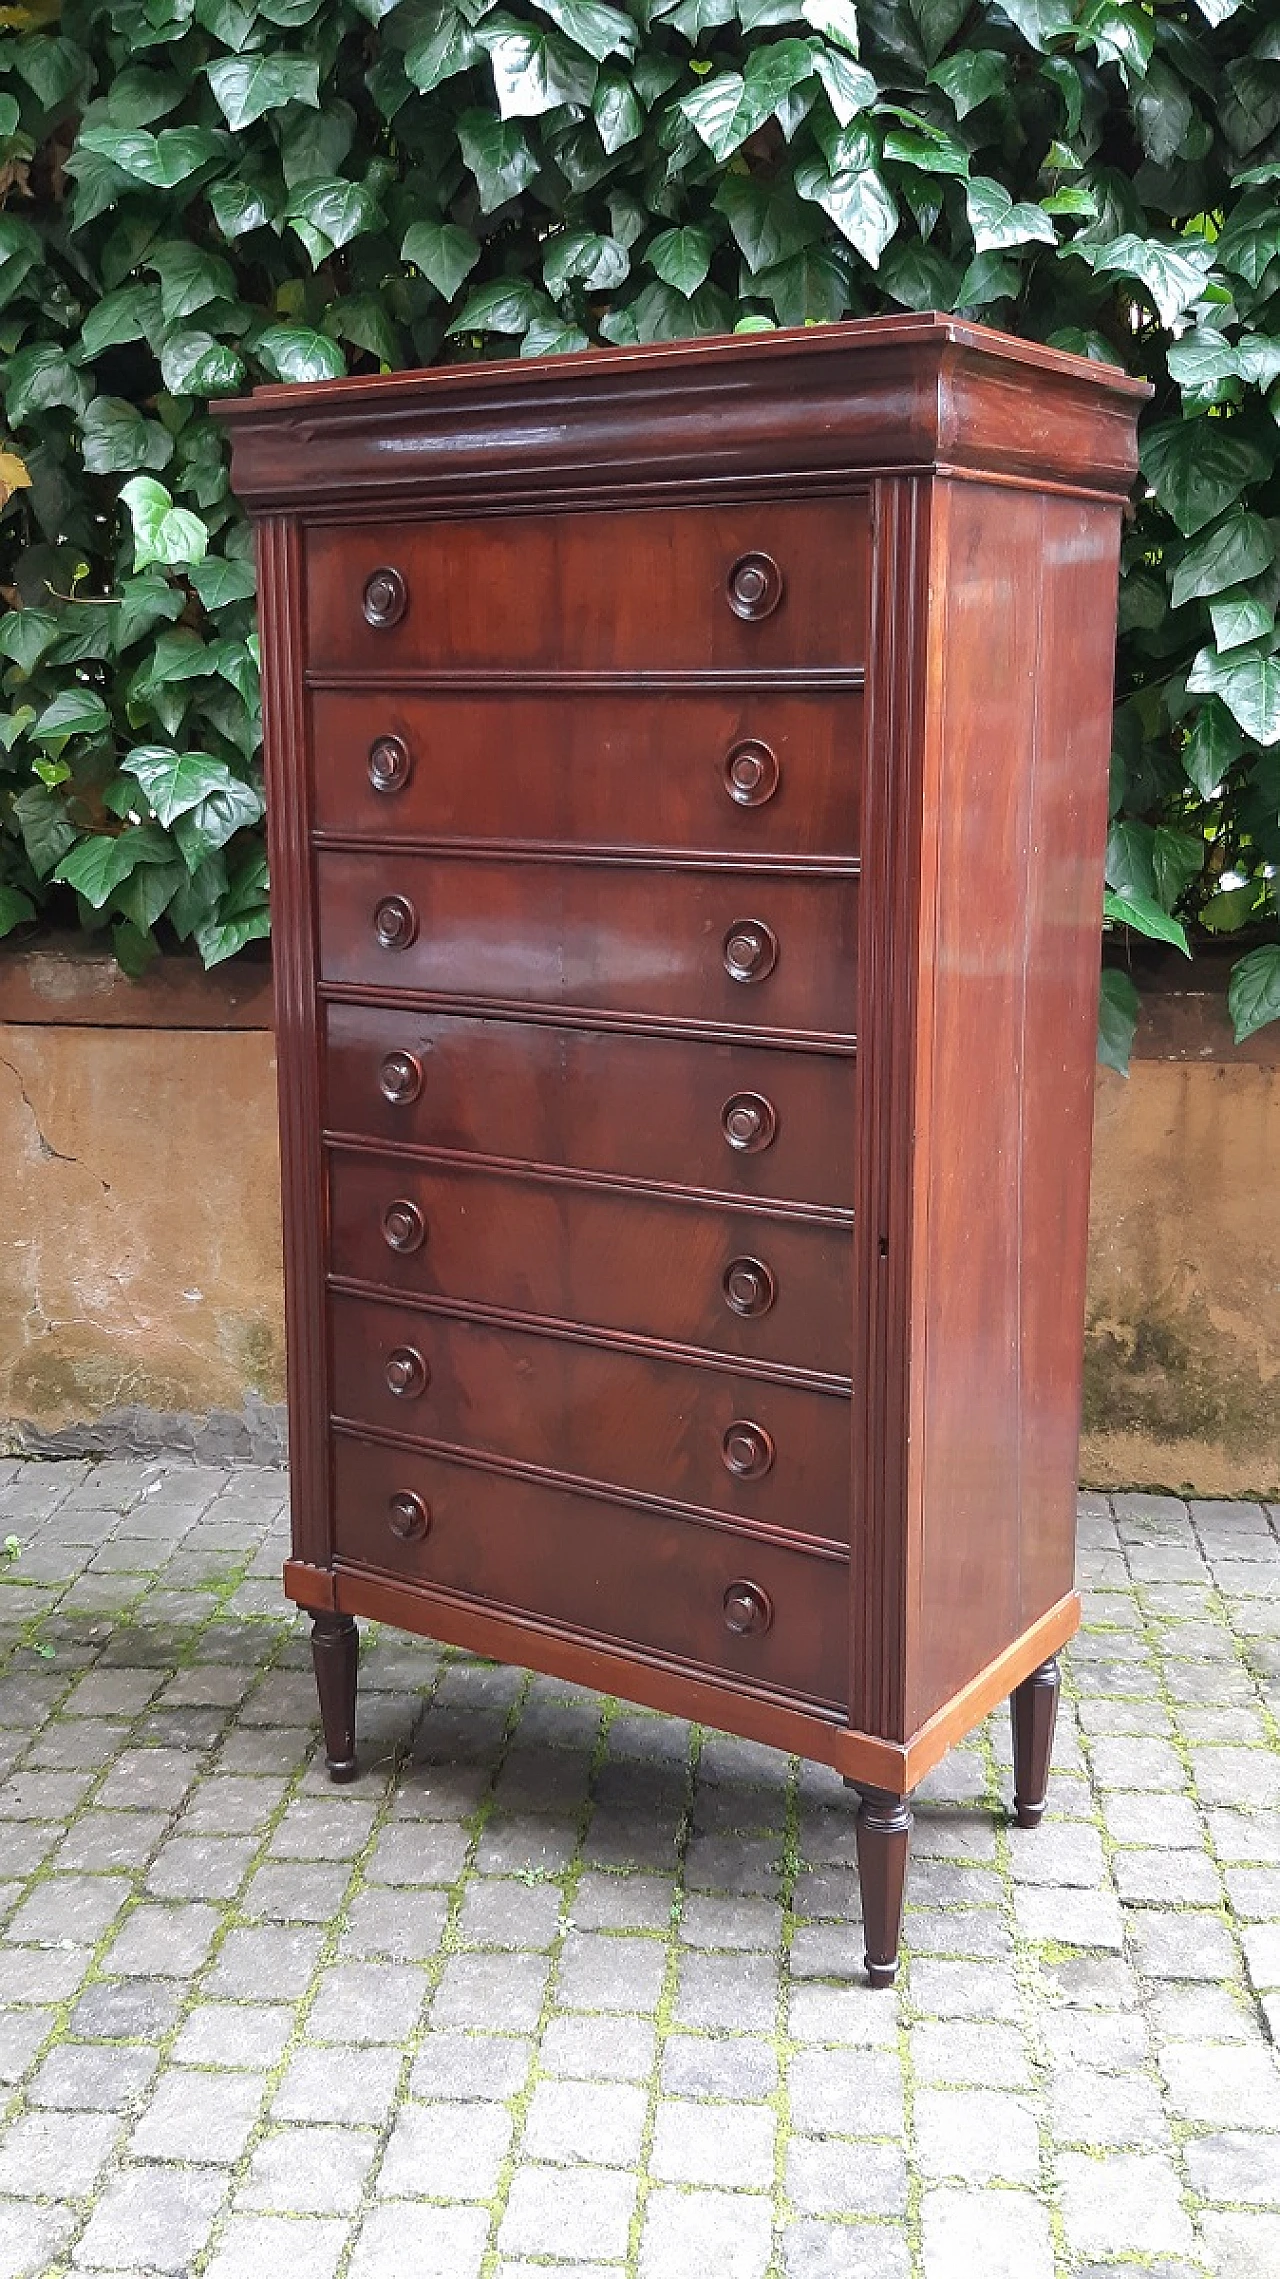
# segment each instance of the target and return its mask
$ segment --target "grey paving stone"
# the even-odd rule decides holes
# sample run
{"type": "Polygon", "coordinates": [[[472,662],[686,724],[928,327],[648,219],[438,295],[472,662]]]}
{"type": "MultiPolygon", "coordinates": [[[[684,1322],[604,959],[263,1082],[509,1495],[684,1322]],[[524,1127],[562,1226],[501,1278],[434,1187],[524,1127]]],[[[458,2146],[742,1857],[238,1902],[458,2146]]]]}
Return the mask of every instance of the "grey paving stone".
{"type": "Polygon", "coordinates": [[[42,2004],[67,2000],[76,1992],[92,1962],[92,1948],[68,1944],[64,1949],[9,1946],[0,1949],[0,2005],[42,2004]]]}
{"type": "Polygon", "coordinates": [[[1152,2023],[1158,2037],[1165,2041],[1251,2041],[1257,2037],[1258,2028],[1252,2006],[1240,1989],[1190,1983],[1161,1985],[1157,1982],[1152,1987],[1149,2006],[1152,2023]]]}
{"type": "Polygon", "coordinates": [[[1145,1977],[1216,1982],[1233,1977],[1238,1967],[1235,1948],[1226,1924],[1219,1917],[1199,1910],[1165,1914],[1143,1909],[1132,1917],[1132,1937],[1138,1968],[1145,1977]]]}
{"type": "Polygon", "coordinates": [[[666,1968],[665,1945],[649,1937],[574,1931],[564,1941],[557,1981],[557,2000],[563,2008],[597,2011],[648,2012],[656,2006],[666,1968]]]}
{"type": "MultiPolygon", "coordinates": [[[[746,2032],[772,2032],[776,2022],[778,1992],[776,1967],[771,1957],[747,1952],[729,1956],[686,1950],[680,1956],[674,2007],[675,2021],[684,2026],[746,2032]]],[[[662,1948],[653,1949],[656,1956],[664,1960],[662,1948]]],[[[797,2004],[802,1999],[803,1989],[794,1997],[797,2004]]]]}
{"type": "Polygon", "coordinates": [[[1106,2071],[1080,2064],[1073,2059],[1055,2070],[1050,2096],[1051,2127],[1058,2144],[1116,2148],[1166,2146],[1170,2137],[1169,2125],[1156,2085],[1146,2073],[1137,2071],[1106,2071]]]}
{"type": "Polygon", "coordinates": [[[140,1978],[131,1980],[94,1982],[85,1988],[71,2017],[71,2032],[82,2039],[125,2039],[159,2041],[170,2031],[176,2019],[186,1991],[178,1981],[140,1978]]]}
{"type": "MultiPolygon", "coordinates": [[[[988,1907],[925,1908],[917,1906],[907,1912],[902,1950],[905,1954],[995,1960],[1011,1964],[1014,1951],[1013,1937],[1003,1917],[988,1907]]],[[[1094,1894],[1078,1893],[1074,1896],[1090,1900],[1094,1894]]],[[[846,1933],[847,1945],[857,1945],[846,1933]]]]}
{"type": "Polygon", "coordinates": [[[1184,2121],[1213,2125],[1228,2117],[1242,2129],[1280,2131],[1280,2070],[1273,2052],[1265,2047],[1190,2042],[1165,2045],[1158,2057],[1172,2111],[1184,2121]]]}
{"type": "Polygon", "coordinates": [[[845,2213],[867,2216],[904,2216],[907,2208],[907,2173],[904,2153],[900,2147],[875,2141],[814,2139],[793,2134],[787,2147],[786,2184],[791,2204],[800,2213],[814,2215],[845,2213]]]}
{"type": "Polygon", "coordinates": [[[1107,1832],[1118,1845],[1153,1845],[1163,1848],[1201,1850],[1204,1842],[1204,1823],[1194,1803],[1186,1796],[1128,1793],[1116,1791],[1103,1798],[1103,1817],[1107,1832]]]}
{"type": "Polygon", "coordinates": [[[1220,1859],[1231,1863],[1274,1865],[1280,1864],[1280,1822],[1275,1815],[1255,1815],[1233,1810],[1213,1809],[1206,1816],[1211,1840],[1220,1859]]]}
{"type": "Polygon", "coordinates": [[[272,2119],[380,2126],[389,2115],[397,2094],[403,2061],[398,2048],[346,2048],[340,2053],[324,2048],[304,2047],[294,2052],[271,2104],[272,2119]]]}
{"type": "Polygon", "coordinates": [[[273,2130],[256,2144],[236,2196],[236,2210],[319,2216],[354,2214],[360,2206],[364,2185],[378,2150],[374,2133],[349,2127],[290,2125],[273,2130]]]}
{"type": "Polygon", "coordinates": [[[1188,2172],[1193,2189],[1209,2200],[1248,2206],[1280,2208],[1280,2138],[1260,2135],[1241,2130],[1227,2130],[1215,2135],[1188,2140],[1185,2151],[1188,2172]]]}
{"type": "Polygon", "coordinates": [[[964,2021],[917,2025],[909,2033],[913,2064],[919,2082],[938,2086],[985,2087],[1019,2090],[1031,2086],[1031,2064],[1021,2032],[1012,2027],[964,2021]]]}
{"type": "Polygon", "coordinates": [[[236,2003],[198,2003],[186,2017],[173,2045],[172,2056],[178,2064],[257,2071],[273,2068],[281,2057],[295,2023],[295,2012],[289,2006],[236,2003]]]}
{"type": "Polygon", "coordinates": [[[0,2084],[9,2086],[21,2079],[57,2021],[58,2012],[53,2008],[33,2008],[0,2011],[0,2084]]]}
{"type": "Polygon", "coordinates": [[[1106,1870],[1102,1842],[1095,1828],[1071,1823],[1048,1821],[1035,1830],[1009,1829],[1009,1847],[1011,1870],[1015,1883],[1100,1888],[1105,1882],[1106,1870]]]}
{"type": "Polygon", "coordinates": [[[159,1850],[147,1873],[146,1888],[153,1896],[177,1899],[195,1898],[221,1900],[233,1898],[244,1880],[255,1849],[253,1837],[188,1837],[176,1836],[159,1850]]]}
{"type": "Polygon", "coordinates": [[[397,1885],[452,1885],[463,1872],[472,1840],[465,1830],[447,1823],[413,1822],[385,1827],[378,1837],[366,1871],[369,1881],[397,1885]]]}
{"type": "Polygon", "coordinates": [[[1122,1952],[1124,1944],[1124,1919],[1118,1901],[1110,1892],[1040,1886],[1020,1889],[1015,1893],[1015,1917],[1021,1936],[1031,1941],[1122,1952]]]}
{"type": "Polygon", "coordinates": [[[120,2120],[113,2114],[93,2112],[31,2112],[11,2122],[0,2138],[0,2194],[18,2198],[76,2199],[90,2191],[109,2158],[120,2135],[120,2120]]]}
{"type": "Polygon", "coordinates": [[[801,2132],[858,2136],[902,2136],[905,2127],[901,2060],[895,2050],[808,2049],[795,2052],[788,2067],[788,2087],[792,2125],[801,2132]]]}
{"type": "Polygon", "coordinates": [[[769,2200],[757,2195],[660,2187],[649,2195],[641,2239],[639,2266],[640,2279],[704,2279],[712,2271],[718,2279],[765,2279],[772,2253],[772,2220],[769,2200]]]}
{"type": "Polygon", "coordinates": [[[1214,1862],[1206,1854],[1148,1849],[1120,1849],[1113,1855],[1112,1866],[1117,1890],[1122,1900],[1131,1904],[1215,1906],[1221,1901],[1221,1884],[1214,1862]]]}
{"type": "Polygon", "coordinates": [[[165,2073],[145,2113],[132,2132],[130,2149],[137,2158],[160,2160],[189,2160],[197,2150],[203,2163],[232,2165],[240,2158],[259,2113],[265,2090],[265,2075],[255,2073],[181,2070],[165,2073]]]}
{"type": "Polygon", "coordinates": [[[935,2181],[960,2178],[970,2183],[1037,2183],[1040,2163],[1040,2135],[1031,2105],[1014,2096],[985,2090],[937,2090],[922,2088],[916,2094],[914,2115],[919,2164],[925,2177],[935,2181]]]}
{"type": "Polygon", "coordinates": [[[1217,2279],[1273,2279],[1280,2266],[1280,2216],[1246,2213],[1223,2213],[1206,2209],[1199,2217],[1199,2224],[1217,2279]]]}
{"type": "Polygon", "coordinates": [[[294,1926],[231,1930],[225,1938],[204,1990],[218,1999],[244,1998],[262,2000],[298,1997],[306,1990],[319,1958],[325,1934],[319,1928],[294,1926]]]}
{"type": "Polygon", "coordinates": [[[306,2027],[311,2041],[362,2044],[402,2043],[418,2023],[427,1993],[427,1979],[416,1966],[390,1964],[372,1965],[349,1963],[331,1967],[324,1972],[306,2027]]]}
{"type": "Polygon", "coordinates": [[[58,1847],[56,1862],[58,1869],[95,1871],[132,1868],[144,1864],[158,1847],[169,1824],[169,1815],[159,1812],[128,1811],[98,1812],[90,1809],[73,1824],[58,1847]]]}
{"type": "Polygon", "coordinates": [[[451,2098],[485,2102],[512,2097],[524,2088],[533,2061],[534,2045],[531,2040],[503,2035],[431,2029],[422,2037],[411,2074],[410,2094],[430,2101],[451,2098]]]}
{"type": "Polygon", "coordinates": [[[1242,1920],[1248,1922],[1280,1919],[1280,1870],[1262,1867],[1232,1867],[1225,1871],[1224,1881],[1233,1911],[1242,1920]]]}
{"type": "Polygon", "coordinates": [[[340,1949],[341,1956],[365,1958],[384,1955],[403,1961],[425,1961],[437,1953],[446,1924],[447,1896],[440,1891],[364,1890],[349,1903],[340,1949]]]}
{"type": "Polygon", "coordinates": [[[250,2217],[236,2215],[230,2219],[205,2270],[205,2279],[261,2279],[274,2272],[288,2273],[288,2279],[334,2279],[348,2237],[348,2223],[343,2219],[250,2217]]]}
{"type": "MultiPolygon", "coordinates": [[[[675,1886],[673,1879],[644,1875],[617,1876],[585,1871],[580,1878],[573,1898],[573,1925],[582,1930],[647,1930],[665,1933],[671,1929],[675,1886]]],[[[692,1901],[685,1900],[686,1919],[692,1901]]]]}
{"type": "Polygon", "coordinates": [[[769,2191],[773,2180],[776,2115],[768,2106],[744,2104],[714,2105],[667,2098],[658,2103],[649,2163],[651,2175],[661,2182],[738,2187],[769,2191]]]}
{"type": "Polygon", "coordinates": [[[131,2267],[166,2274],[184,2274],[209,2238],[227,2183],[221,2171],[206,2168],[145,2165],[120,2172],[108,2181],[76,2250],[77,2264],[93,2269],[131,2267]]]}
{"type": "Polygon", "coordinates": [[[0,2205],[0,2279],[42,2279],[56,2263],[76,2227],[77,2220],[71,2210],[54,2206],[23,2205],[10,2202],[0,2205]]]}
{"type": "Polygon", "coordinates": [[[509,2032],[528,2031],[538,2024],[546,1994],[551,1964],[542,1956],[521,1954],[461,1954],[446,1959],[431,2007],[431,2026],[491,2029],[500,2022],[509,2032]]]}
{"type": "Polygon", "coordinates": [[[1194,2250],[1194,2231],[1180,2201],[1178,2176],[1171,2160],[1151,2153],[1065,2154],[1058,2159],[1059,2190],[1067,2240],[1076,2254],[1153,2254],[1194,2250]]]}
{"type": "Polygon", "coordinates": [[[1195,1782],[1201,1801],[1207,1805],[1272,1813],[1280,1806],[1280,1757],[1268,1750],[1221,1747],[1194,1747],[1191,1754],[1195,1782]]]}
{"type": "Polygon", "coordinates": [[[777,2084],[778,2061],[775,2044],[761,2037],[688,2033],[672,2030],[664,2043],[661,2080],[664,2091],[670,2095],[744,2102],[760,2101],[774,2094],[777,2084]]]}
{"type": "Polygon", "coordinates": [[[1028,2193],[1014,2190],[965,2191],[943,2186],[925,2192],[922,2208],[923,2263],[924,2279],[986,2279],[1052,2279],[1054,2260],[1047,2210],[1028,2193]]]}
{"type": "MultiPolygon", "coordinates": [[[[351,1880],[351,1869],[347,1862],[324,1862],[268,1863],[258,1868],[246,1888],[241,1903],[241,1914],[273,1923],[298,1922],[325,1924],[337,1913],[351,1880]]],[[[223,1840],[252,1844],[253,1838],[223,1840]]]]}
{"type": "Polygon", "coordinates": [[[909,2279],[910,2253],[905,2232],[885,2224],[830,2224],[804,2218],[789,2225],[783,2239],[783,2263],[786,2279],[909,2279]]]}
{"type": "Polygon", "coordinates": [[[52,2049],[28,2088],[28,2099],[33,2106],[59,2109],[116,2112],[138,2103],[156,2069],[157,2057],[151,2050],[122,2047],[106,2047],[67,2042],[52,2049]]]}
{"type": "Polygon", "coordinates": [[[155,1809],[171,1811],[181,1804],[201,1770],[201,1760],[194,1751],[162,1748],[140,1748],[122,1751],[96,1795],[95,1803],[103,1809],[155,1809]]]}
{"type": "Polygon", "coordinates": [[[339,1800],[327,1794],[319,1798],[303,1798],[290,1804],[272,1835],[270,1850],[274,1858],[351,1860],[367,1845],[376,1815],[374,1804],[358,1799],[339,1800]]]}
{"type": "Polygon", "coordinates": [[[130,1897],[129,1883],[120,1878],[52,1875],[38,1885],[32,1894],[15,1912],[5,1933],[6,1941],[28,1942],[44,1945],[60,1945],[70,1940],[91,1944],[96,1942],[130,1897]]]}
{"type": "Polygon", "coordinates": [[[410,2105],[399,2111],[376,2182],[379,2196],[488,2202],[495,2192],[512,2136],[512,2116],[504,2104],[453,2102],[410,2105]]]}
{"type": "Polygon", "coordinates": [[[653,2068],[656,2046],[656,2031],[652,2021],[638,2018],[579,2016],[551,2017],[539,2043],[539,2061],[543,2070],[552,2077],[585,2079],[635,2081],[645,2080],[653,2068]]]}
{"type": "Polygon", "coordinates": [[[362,2225],[349,2269],[348,2279],[402,2279],[411,2271],[414,2279],[478,2279],[489,2229],[488,2210],[476,2207],[434,2207],[422,2204],[397,2203],[375,2207],[362,2225]]]}
{"type": "Polygon", "coordinates": [[[513,2177],[498,2236],[502,2253],[606,2261],[624,2257],[636,2194],[635,2176],[613,2170],[525,2165],[513,2177]]]}
{"type": "Polygon", "coordinates": [[[922,1959],[911,1966],[911,1995],[914,2006],[924,2015],[958,2019],[984,2018],[1000,2022],[1015,2022],[1020,2014],[1017,1988],[1007,1968],[974,1962],[922,1959]]]}
{"type": "Polygon", "coordinates": [[[526,2113],[520,2154],[538,2161],[629,2168],[639,2161],[648,2104],[647,2094],[643,2089],[614,2084],[604,2093],[599,2084],[541,2079],[536,2085],[526,2113]]]}
{"type": "MultiPolygon", "coordinates": [[[[560,1932],[565,1899],[559,1884],[549,1883],[532,1887],[510,1879],[474,1880],[465,1892],[459,1922],[459,1938],[467,1946],[544,1951],[550,1948],[560,1932]]],[[[444,1897],[436,1894],[443,1923],[444,1897]]]]}
{"type": "Polygon", "coordinates": [[[1245,1926],[1240,1935],[1250,1979],[1256,1989],[1273,1991],[1280,1988],[1280,1923],[1245,1926]]]}

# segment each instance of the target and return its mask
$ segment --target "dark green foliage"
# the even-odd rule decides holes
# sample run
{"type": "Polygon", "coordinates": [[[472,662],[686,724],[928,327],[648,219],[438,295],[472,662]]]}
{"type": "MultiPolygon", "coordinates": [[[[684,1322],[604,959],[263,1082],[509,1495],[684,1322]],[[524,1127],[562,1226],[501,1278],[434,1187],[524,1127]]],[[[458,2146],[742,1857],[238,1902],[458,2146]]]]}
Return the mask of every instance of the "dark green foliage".
{"type": "MultiPolygon", "coordinates": [[[[1141,494],[1125,535],[1107,923],[1181,943],[1198,929],[1241,937],[1231,1001],[1240,1035],[1280,1015],[1276,866],[1280,864],[1280,39],[1269,0],[632,0],[126,0],[22,0],[0,13],[0,352],[5,356],[0,519],[0,933],[78,908],[134,967],[172,933],[217,960],[267,929],[250,551],[207,400],[260,381],[844,318],[887,310],[947,308],[1130,367],[1156,385],[1143,433],[1141,494]]],[[[1124,1062],[1135,1004],[1122,974],[1103,998],[1106,1056],[1124,1062]]]]}

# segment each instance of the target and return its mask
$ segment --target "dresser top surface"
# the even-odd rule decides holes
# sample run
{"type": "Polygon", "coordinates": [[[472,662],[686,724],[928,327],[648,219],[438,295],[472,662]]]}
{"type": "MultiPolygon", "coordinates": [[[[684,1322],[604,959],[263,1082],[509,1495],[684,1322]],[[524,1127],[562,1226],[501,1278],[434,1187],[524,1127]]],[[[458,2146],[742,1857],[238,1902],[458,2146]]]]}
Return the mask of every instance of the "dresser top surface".
{"type": "Polygon", "coordinates": [[[233,432],[233,485],[253,512],[410,506],[439,511],[452,497],[481,507],[490,501],[688,495],[720,485],[792,477],[833,482],[882,470],[958,472],[1122,497],[1136,474],[1135,423],[1150,388],[1122,371],[949,316],[925,313],[826,326],[585,351],[547,359],[493,360],[292,387],[270,386],[216,408],[233,432]]]}

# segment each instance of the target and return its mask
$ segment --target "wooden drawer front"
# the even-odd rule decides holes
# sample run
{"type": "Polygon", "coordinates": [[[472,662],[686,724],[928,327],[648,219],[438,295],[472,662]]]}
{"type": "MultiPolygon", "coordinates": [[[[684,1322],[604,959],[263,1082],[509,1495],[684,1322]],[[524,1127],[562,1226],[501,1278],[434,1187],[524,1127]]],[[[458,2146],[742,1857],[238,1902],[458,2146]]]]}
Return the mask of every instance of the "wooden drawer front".
{"type": "Polygon", "coordinates": [[[848,1399],[671,1361],[582,1344],[567,1338],[472,1323],[340,1295],[331,1302],[333,1402],[340,1418],[710,1510],[848,1543],[851,1414],[848,1399]]]}
{"type": "Polygon", "coordinates": [[[592,865],[333,852],[319,855],[321,966],[325,981],[467,998],[817,1034],[848,1034],[853,1026],[858,881],[592,865]]]}
{"type": "Polygon", "coordinates": [[[378,691],[316,694],[312,708],[316,825],[323,830],[437,839],[506,840],[586,846],[720,850],[747,860],[758,854],[854,856],[858,849],[864,704],[859,693],[833,698],[776,693],[632,696],[594,693],[548,696],[479,691],[461,698],[378,691]]]}
{"type": "Polygon", "coordinates": [[[306,534],[307,629],[310,667],[318,676],[340,667],[611,671],[863,666],[867,655],[868,499],[865,493],[842,499],[715,508],[650,508],[620,512],[541,514],[412,525],[312,528],[306,534]]]}
{"type": "Polygon", "coordinates": [[[849,1617],[848,1564],[673,1516],[341,1436],[334,1443],[334,1542],[338,1560],[465,1595],[554,1624],[736,1678],[746,1684],[835,1705],[846,1700],[849,1617]],[[735,1630],[726,1618],[726,1597],[731,1619],[757,1619],[753,1629],[735,1630]],[[394,1528],[422,1527],[405,1539],[394,1528]]]}
{"type": "Polygon", "coordinates": [[[773,1362],[847,1378],[852,1364],[851,1237],[847,1231],[672,1201],[623,1199],[559,1181],[529,1180],[464,1168],[417,1166],[411,1162],[334,1150],[330,1170],[330,1262],[334,1274],[371,1285],[457,1304],[475,1303],[525,1316],[675,1342],[742,1359],[773,1362]],[[729,1303],[724,1285],[732,1270],[750,1290],[751,1268],[762,1269],[764,1310],[740,1313],[729,1303]],[[400,1215],[386,1219],[394,1205],[410,1205],[407,1250],[386,1239],[404,1232],[400,1215]]]}
{"type": "Polygon", "coordinates": [[[853,1058],[671,1038],[337,1003],[326,1008],[325,1116],[328,1129],[377,1139],[723,1192],[848,1210],[853,1202],[853,1058]],[[734,1102],[758,1101],[762,1146],[731,1145],[734,1102]]]}

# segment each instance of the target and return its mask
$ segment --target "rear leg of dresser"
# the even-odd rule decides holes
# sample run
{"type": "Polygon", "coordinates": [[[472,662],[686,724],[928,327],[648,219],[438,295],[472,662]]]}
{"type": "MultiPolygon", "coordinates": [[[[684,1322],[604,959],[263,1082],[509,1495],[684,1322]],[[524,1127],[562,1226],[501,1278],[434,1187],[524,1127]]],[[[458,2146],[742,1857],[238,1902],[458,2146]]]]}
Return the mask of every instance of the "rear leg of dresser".
{"type": "Polygon", "coordinates": [[[871,1987],[892,1986],[897,1973],[910,1839],[913,1822],[910,1799],[852,1780],[845,1781],[859,1796],[855,1834],[862,1905],[866,1967],[871,1987]]]}
{"type": "Polygon", "coordinates": [[[340,1784],[353,1780],[358,1772],[355,1739],[358,1657],[358,1633],[354,1616],[329,1612],[312,1613],[312,1652],[326,1752],[326,1763],[332,1780],[340,1784]]]}

